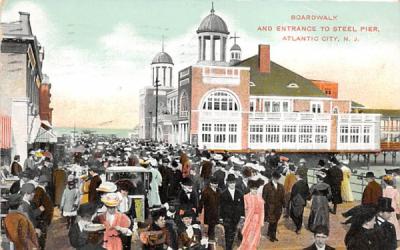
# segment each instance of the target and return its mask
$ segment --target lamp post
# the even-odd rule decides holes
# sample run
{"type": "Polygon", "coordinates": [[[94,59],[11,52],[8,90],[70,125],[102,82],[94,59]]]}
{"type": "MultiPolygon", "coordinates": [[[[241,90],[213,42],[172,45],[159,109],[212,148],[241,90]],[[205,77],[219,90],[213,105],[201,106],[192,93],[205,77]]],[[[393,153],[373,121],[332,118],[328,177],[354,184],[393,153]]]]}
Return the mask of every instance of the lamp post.
{"type": "Polygon", "coordinates": [[[160,86],[159,84],[158,75],[155,81],[156,93],[156,101],[155,114],[156,112],[155,117],[156,118],[155,125],[155,139],[156,143],[158,140],[157,136],[158,132],[158,87],[160,86]]]}
{"type": "Polygon", "coordinates": [[[147,112],[149,113],[150,117],[149,127],[150,131],[149,129],[150,134],[149,132],[150,136],[150,139],[152,139],[152,111],[147,112]]]}

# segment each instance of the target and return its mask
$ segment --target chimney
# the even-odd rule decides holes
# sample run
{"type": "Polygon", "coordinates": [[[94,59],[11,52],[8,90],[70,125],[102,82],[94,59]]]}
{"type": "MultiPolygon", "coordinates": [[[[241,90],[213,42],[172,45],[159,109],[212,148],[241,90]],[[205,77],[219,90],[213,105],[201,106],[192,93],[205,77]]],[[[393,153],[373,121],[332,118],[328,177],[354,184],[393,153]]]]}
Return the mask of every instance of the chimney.
{"type": "Polygon", "coordinates": [[[30,13],[26,12],[19,12],[21,25],[22,31],[20,32],[22,35],[26,35],[30,36],[32,35],[32,31],[30,21],[30,13]]]}
{"type": "Polygon", "coordinates": [[[259,45],[258,60],[259,58],[258,62],[259,72],[262,73],[270,73],[270,47],[269,45],[265,45],[261,44],[259,45]]]}

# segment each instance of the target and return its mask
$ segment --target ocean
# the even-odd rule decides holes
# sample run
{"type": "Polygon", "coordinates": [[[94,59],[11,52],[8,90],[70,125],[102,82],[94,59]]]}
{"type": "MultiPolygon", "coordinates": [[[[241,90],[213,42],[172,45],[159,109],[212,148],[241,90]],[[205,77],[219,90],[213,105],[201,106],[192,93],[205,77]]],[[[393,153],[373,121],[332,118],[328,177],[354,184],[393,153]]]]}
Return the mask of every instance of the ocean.
{"type": "MultiPolygon", "coordinates": [[[[84,130],[88,130],[93,131],[94,134],[114,134],[118,137],[129,137],[129,133],[133,133],[135,131],[132,129],[119,129],[99,128],[75,128],[76,133],[79,134],[84,130]]],[[[59,127],[54,127],[53,130],[56,134],[57,136],[61,136],[64,134],[72,134],[74,130],[74,128],[59,127]]]]}

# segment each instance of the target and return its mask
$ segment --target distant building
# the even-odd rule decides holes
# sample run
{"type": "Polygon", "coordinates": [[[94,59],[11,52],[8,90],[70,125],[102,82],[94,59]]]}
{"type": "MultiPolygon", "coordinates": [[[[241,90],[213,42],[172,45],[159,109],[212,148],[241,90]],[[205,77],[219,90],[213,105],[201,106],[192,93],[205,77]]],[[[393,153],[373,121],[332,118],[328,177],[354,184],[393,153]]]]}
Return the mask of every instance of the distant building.
{"type": "MultiPolygon", "coordinates": [[[[226,49],[229,33],[227,25],[212,9],[210,14],[204,18],[197,30],[198,42],[198,62],[179,71],[177,88],[166,92],[167,114],[161,114],[157,123],[152,119],[152,124],[147,126],[158,130],[161,139],[170,143],[188,143],[211,149],[246,150],[276,149],[284,151],[322,151],[326,152],[365,151],[380,151],[380,114],[352,114],[352,101],[338,99],[338,83],[320,80],[310,80],[270,60],[270,45],[258,45],[258,54],[242,60],[240,47],[235,41],[229,53],[231,61],[227,62],[226,49]]],[[[149,110],[147,109],[148,102],[144,101],[141,107],[141,119],[146,116],[149,110]]],[[[151,93],[141,95],[141,100],[155,97],[151,93]]],[[[145,139],[149,133],[145,128],[140,136],[145,139]]],[[[164,100],[165,96],[159,96],[164,100]]]]}

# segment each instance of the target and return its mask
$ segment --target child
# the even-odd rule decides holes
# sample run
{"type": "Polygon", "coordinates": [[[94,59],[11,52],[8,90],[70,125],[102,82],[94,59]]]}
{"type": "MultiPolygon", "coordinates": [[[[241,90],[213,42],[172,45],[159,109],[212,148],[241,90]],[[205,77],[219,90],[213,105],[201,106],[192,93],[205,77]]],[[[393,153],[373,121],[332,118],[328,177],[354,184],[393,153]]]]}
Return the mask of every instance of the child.
{"type": "Polygon", "coordinates": [[[76,187],[75,183],[75,179],[73,175],[69,175],[68,178],[68,185],[64,190],[62,197],[60,207],[61,212],[62,210],[62,216],[64,216],[67,220],[67,228],[68,230],[73,223],[74,223],[77,213],[77,209],[79,205],[80,198],[79,191],[76,187]]]}

